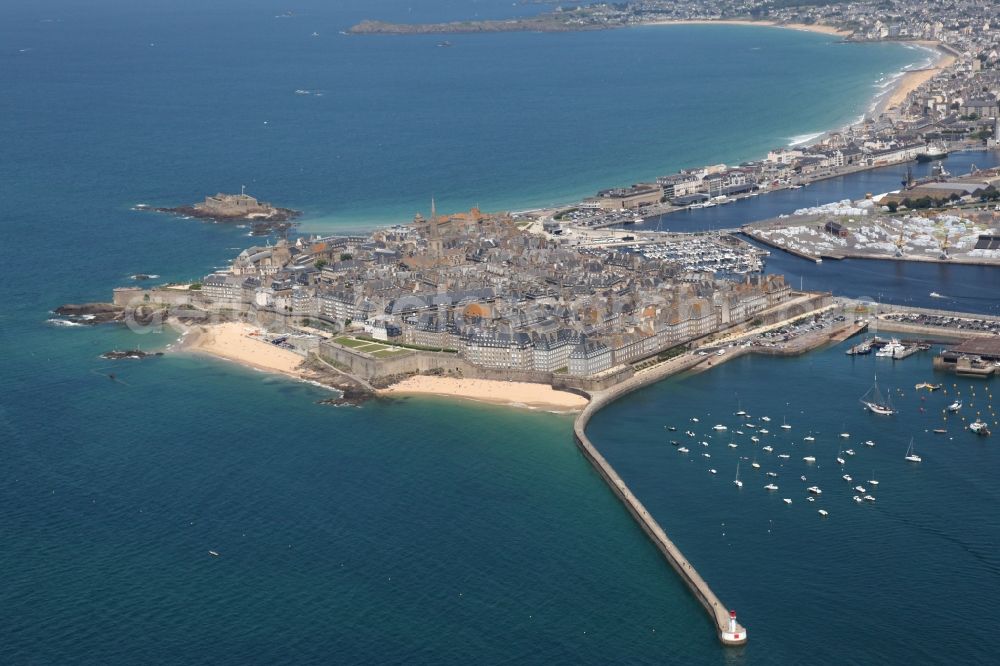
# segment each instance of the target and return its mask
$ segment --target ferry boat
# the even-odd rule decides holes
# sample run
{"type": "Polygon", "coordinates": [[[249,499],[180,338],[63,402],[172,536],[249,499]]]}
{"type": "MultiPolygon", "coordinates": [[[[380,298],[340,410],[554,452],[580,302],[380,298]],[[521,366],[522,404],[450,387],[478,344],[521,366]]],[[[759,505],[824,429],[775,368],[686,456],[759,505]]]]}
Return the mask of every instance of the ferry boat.
{"type": "Polygon", "coordinates": [[[918,463],[922,462],[922,458],[914,452],[914,441],[912,437],[905,457],[905,460],[918,463]]]}

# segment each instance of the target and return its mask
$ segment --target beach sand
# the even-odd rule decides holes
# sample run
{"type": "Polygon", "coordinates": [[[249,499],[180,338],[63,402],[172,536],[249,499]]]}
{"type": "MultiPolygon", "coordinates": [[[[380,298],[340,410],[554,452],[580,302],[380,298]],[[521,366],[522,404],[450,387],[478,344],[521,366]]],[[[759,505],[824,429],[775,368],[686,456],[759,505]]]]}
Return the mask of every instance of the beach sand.
{"type": "Polygon", "coordinates": [[[671,20],[650,22],[644,25],[734,25],[768,27],[799,30],[844,37],[848,36],[852,33],[831,26],[815,24],[801,24],[797,23],[785,24],[779,24],[772,21],[727,20],[694,19],[696,20],[671,20]]]}
{"type": "Polygon", "coordinates": [[[583,409],[588,401],[581,396],[568,392],[555,390],[551,386],[533,383],[429,376],[413,376],[379,392],[384,395],[423,394],[462,398],[502,405],[522,406],[535,409],[574,411],[583,409]]]}
{"type": "Polygon", "coordinates": [[[279,373],[301,378],[303,374],[298,370],[304,358],[289,350],[278,347],[255,337],[259,330],[246,324],[229,322],[209,325],[199,325],[188,329],[182,344],[182,350],[204,353],[265,371],[279,373]]]}
{"type": "Polygon", "coordinates": [[[910,72],[901,77],[893,90],[879,105],[878,113],[892,108],[901,105],[909,94],[914,90],[946,68],[951,66],[956,60],[954,56],[945,54],[938,61],[934,67],[910,72]]]}

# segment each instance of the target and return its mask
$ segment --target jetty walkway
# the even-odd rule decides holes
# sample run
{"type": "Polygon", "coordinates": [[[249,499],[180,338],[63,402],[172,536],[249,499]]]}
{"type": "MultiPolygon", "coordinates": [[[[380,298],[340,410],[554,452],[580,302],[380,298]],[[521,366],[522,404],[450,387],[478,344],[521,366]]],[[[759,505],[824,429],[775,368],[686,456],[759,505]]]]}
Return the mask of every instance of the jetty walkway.
{"type": "Polygon", "coordinates": [[[747,630],[737,622],[735,611],[731,611],[723,604],[696,570],[648,511],[587,437],[585,430],[590,418],[602,408],[621,397],[637,389],[660,380],[670,375],[690,369],[707,360],[704,356],[684,355],[661,364],[610,389],[594,392],[588,405],[577,417],[574,423],[574,438],[578,447],[594,467],[693,594],[706,610],[716,627],[718,638],[725,645],[741,645],[747,642],[747,630]]]}

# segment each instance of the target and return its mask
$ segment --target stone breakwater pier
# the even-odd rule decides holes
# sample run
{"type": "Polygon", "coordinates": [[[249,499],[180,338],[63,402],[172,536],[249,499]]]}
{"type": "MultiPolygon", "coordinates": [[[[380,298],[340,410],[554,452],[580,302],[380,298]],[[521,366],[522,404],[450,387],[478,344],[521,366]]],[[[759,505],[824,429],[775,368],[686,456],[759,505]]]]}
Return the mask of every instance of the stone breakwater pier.
{"type": "Polygon", "coordinates": [[[591,442],[585,432],[589,419],[600,409],[628,393],[675,373],[690,369],[704,361],[704,357],[684,356],[662,364],[653,371],[639,375],[611,389],[592,393],[589,405],[578,415],[574,423],[574,438],[579,449],[591,463],[696,598],[702,605],[715,625],[720,642],[728,646],[743,645],[747,640],[747,630],[736,621],[736,614],[722,603],[709,586],[635,495],[591,442]]]}

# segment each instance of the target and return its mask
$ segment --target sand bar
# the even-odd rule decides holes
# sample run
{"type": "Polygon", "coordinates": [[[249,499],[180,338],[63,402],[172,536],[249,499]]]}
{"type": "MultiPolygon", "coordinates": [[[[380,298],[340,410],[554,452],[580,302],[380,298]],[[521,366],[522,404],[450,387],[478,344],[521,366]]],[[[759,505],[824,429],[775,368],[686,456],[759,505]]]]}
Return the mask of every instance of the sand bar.
{"type": "Polygon", "coordinates": [[[298,377],[302,376],[298,369],[304,358],[291,351],[275,346],[259,338],[260,330],[247,324],[230,322],[210,325],[199,325],[189,329],[183,341],[182,348],[188,351],[204,353],[262,370],[298,377]]]}
{"type": "Polygon", "coordinates": [[[424,394],[463,398],[497,404],[519,406],[536,409],[581,410],[586,406],[587,400],[581,396],[568,392],[555,390],[551,386],[533,383],[429,376],[413,376],[381,391],[382,395],[424,394]]]}

